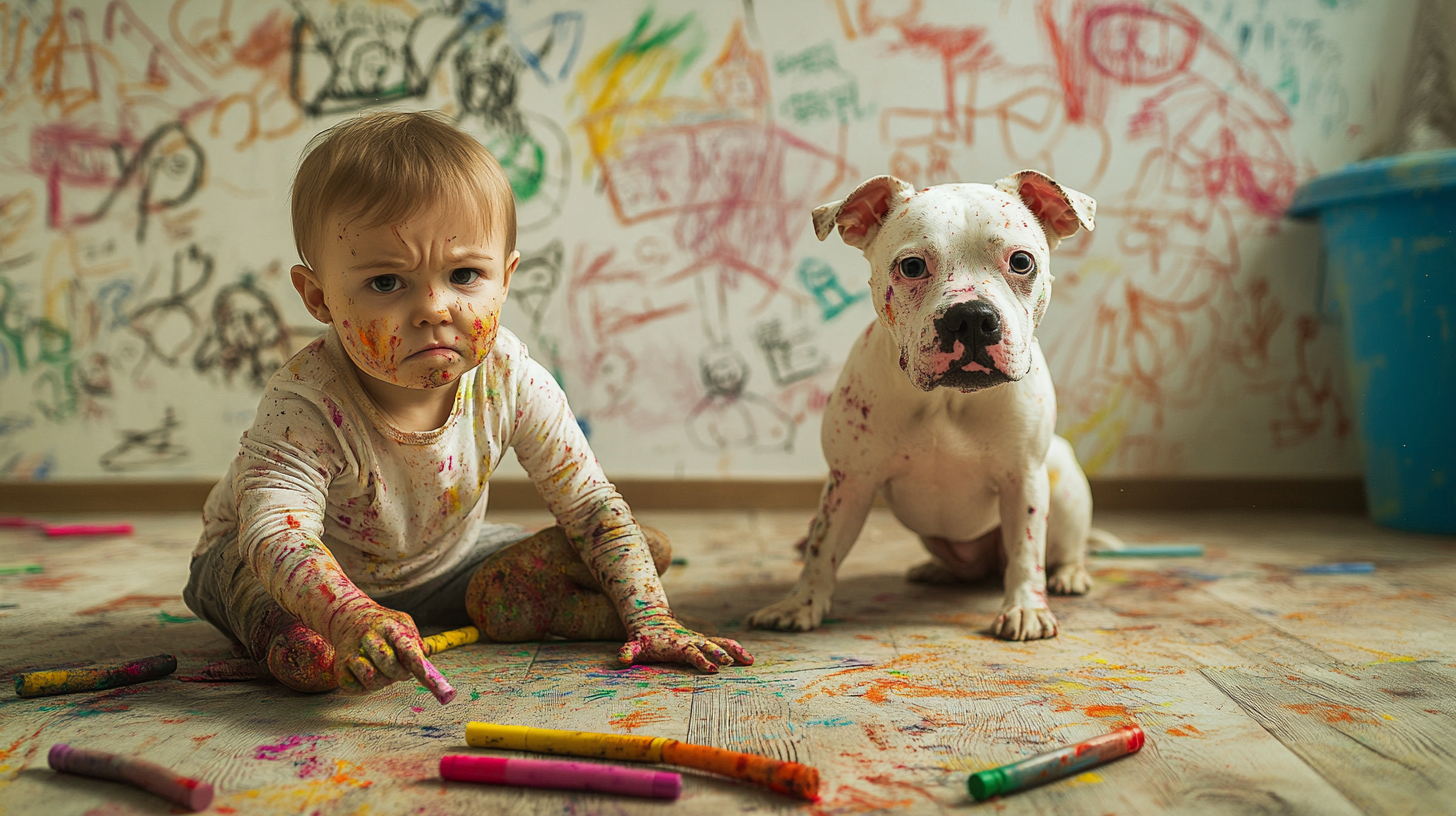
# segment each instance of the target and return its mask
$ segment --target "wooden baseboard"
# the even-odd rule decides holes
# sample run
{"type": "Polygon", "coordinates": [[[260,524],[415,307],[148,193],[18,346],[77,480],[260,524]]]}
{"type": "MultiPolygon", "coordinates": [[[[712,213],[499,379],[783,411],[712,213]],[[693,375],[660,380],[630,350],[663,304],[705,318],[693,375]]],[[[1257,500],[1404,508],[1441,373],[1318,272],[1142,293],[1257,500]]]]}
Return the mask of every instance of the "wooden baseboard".
{"type": "MultiPolygon", "coordinates": [[[[1321,478],[1092,478],[1094,505],[1100,510],[1301,510],[1364,514],[1365,504],[1363,481],[1353,477],[1321,478]]],[[[199,511],[214,483],[198,481],[143,482],[137,481],[85,482],[50,481],[46,482],[0,482],[0,514],[76,513],[81,512],[128,513],[199,511]]],[[[823,483],[817,480],[750,480],[622,479],[615,484],[630,506],[643,510],[815,509],[823,483]]],[[[500,480],[490,483],[491,508],[506,510],[544,510],[544,505],[530,482],[500,480]]]]}

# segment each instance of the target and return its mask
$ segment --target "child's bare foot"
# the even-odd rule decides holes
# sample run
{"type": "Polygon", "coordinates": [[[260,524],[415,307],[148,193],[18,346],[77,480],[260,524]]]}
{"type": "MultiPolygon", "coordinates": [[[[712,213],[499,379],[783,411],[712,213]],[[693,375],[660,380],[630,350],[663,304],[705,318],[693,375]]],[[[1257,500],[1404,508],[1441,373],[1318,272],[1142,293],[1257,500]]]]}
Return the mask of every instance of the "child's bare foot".
{"type": "Polygon", "coordinates": [[[296,691],[311,693],[328,691],[338,688],[334,667],[335,651],[332,645],[321,635],[294,618],[278,627],[268,646],[266,664],[272,675],[284,685],[296,691]]]}
{"type": "MultiPolygon", "coordinates": [[[[618,611],[602,590],[560,528],[551,526],[489,558],[477,571],[467,591],[467,612],[486,638],[498,642],[520,642],[540,640],[552,634],[569,640],[623,640],[627,637],[618,611]]],[[[671,546],[665,535],[651,527],[641,527],[659,575],[671,564],[671,546]]]]}

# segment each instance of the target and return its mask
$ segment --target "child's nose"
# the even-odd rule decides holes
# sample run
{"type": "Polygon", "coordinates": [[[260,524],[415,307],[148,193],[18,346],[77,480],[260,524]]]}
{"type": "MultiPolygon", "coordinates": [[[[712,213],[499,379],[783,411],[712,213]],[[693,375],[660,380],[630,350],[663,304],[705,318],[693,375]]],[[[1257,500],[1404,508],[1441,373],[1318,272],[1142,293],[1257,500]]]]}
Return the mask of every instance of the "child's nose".
{"type": "Polygon", "coordinates": [[[417,301],[415,309],[414,322],[417,326],[439,325],[449,323],[451,319],[450,308],[451,302],[447,293],[433,287],[424,288],[422,297],[417,301]]]}

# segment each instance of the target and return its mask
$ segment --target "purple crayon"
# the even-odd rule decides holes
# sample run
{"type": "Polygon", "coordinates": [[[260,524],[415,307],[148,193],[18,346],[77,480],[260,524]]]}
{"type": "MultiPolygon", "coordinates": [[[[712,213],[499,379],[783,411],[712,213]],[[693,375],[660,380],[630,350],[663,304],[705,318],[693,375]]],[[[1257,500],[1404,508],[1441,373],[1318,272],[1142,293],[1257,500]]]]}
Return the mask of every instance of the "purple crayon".
{"type": "Polygon", "coordinates": [[[16,694],[21,697],[36,697],[78,692],[97,691],[159,679],[176,671],[177,663],[175,656],[166,653],[117,664],[101,665],[83,668],[48,670],[17,674],[14,679],[16,694]]]}
{"type": "Polygon", "coordinates": [[[1007,765],[973,774],[968,779],[968,791],[978,802],[1000,794],[1011,793],[1083,772],[1139,750],[1145,742],[1145,734],[1138,725],[1133,724],[1095,738],[1007,765]]]}
{"type": "Polygon", "coordinates": [[[681,795],[682,781],[679,773],[631,769],[614,766],[570,761],[525,759],[464,755],[446,755],[440,759],[440,776],[446,780],[531,787],[594,791],[664,799],[676,799],[681,795]]]}
{"type": "Polygon", "coordinates": [[[214,790],[211,784],[180,775],[164,767],[134,756],[117,755],[100,751],[74,747],[64,743],[52,745],[48,755],[49,765],[56,771],[124,783],[146,790],[193,811],[200,811],[209,807],[214,795],[214,790]]]}

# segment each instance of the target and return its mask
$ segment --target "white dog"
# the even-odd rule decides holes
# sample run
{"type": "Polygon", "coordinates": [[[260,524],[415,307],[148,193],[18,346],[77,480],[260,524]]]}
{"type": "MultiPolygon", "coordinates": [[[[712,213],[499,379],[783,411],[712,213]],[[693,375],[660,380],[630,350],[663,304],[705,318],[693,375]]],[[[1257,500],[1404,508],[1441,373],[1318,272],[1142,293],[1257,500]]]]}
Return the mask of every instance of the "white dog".
{"type": "Polygon", "coordinates": [[[861,250],[871,266],[870,288],[878,319],[854,345],[824,413],[821,442],[831,473],[805,544],[806,565],[790,596],[751,615],[748,623],[759,628],[806,631],[819,625],[830,606],[837,571],[856,540],[878,489],[900,522],[919,535],[932,560],[910,570],[909,579],[924,582],[972,581],[1002,570],[1006,595],[991,631],[1003,639],[1026,640],[1056,636],[1057,626],[1045,593],[1084,594],[1092,584],[1083,560],[1091,528],[1091,491],[1069,443],[1053,433],[1057,402],[1045,359],[1033,334],[1049,303],[1050,289],[1049,252],[1080,228],[1094,229],[1095,200],[1028,169],[989,184],[946,184],[917,191],[893,176],[872,177],[842,201],[815,208],[812,219],[820,241],[836,226],[845,242],[861,250]]]}

